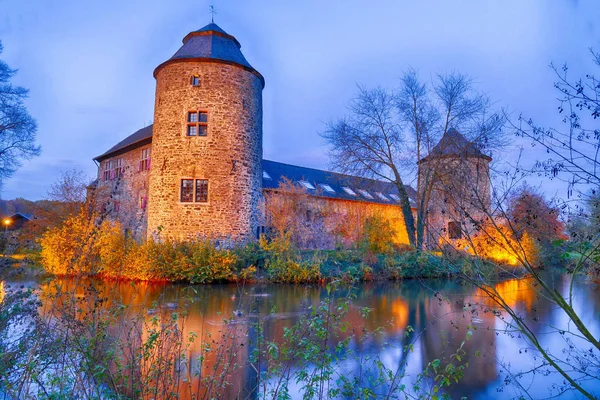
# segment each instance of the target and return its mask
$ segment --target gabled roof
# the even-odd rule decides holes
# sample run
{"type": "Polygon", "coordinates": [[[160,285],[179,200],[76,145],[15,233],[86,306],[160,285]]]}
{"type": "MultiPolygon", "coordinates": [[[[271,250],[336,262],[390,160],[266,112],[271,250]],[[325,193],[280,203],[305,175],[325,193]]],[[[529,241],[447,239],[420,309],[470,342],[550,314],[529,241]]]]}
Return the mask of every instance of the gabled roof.
{"type": "Polygon", "coordinates": [[[435,157],[462,156],[486,158],[491,161],[491,157],[483,154],[475,144],[467,139],[454,128],[450,128],[443,136],[436,146],[435,145],[428,155],[419,161],[420,162],[429,160],[435,157]]]}
{"type": "Polygon", "coordinates": [[[139,146],[151,143],[152,135],[152,131],[153,125],[149,125],[141,129],[130,135],[112,147],[104,153],[94,158],[94,160],[100,162],[105,159],[123,153],[132,149],[139,146]]]}
{"type": "MultiPolygon", "coordinates": [[[[333,172],[298,166],[267,160],[262,160],[263,171],[267,174],[263,174],[263,189],[277,189],[282,181],[286,178],[296,184],[302,184],[299,182],[308,182],[316,189],[307,189],[307,193],[323,197],[384,204],[399,204],[399,200],[393,199],[390,195],[398,196],[398,189],[393,183],[348,175],[333,172]],[[334,192],[327,190],[320,184],[327,184],[334,192]],[[344,187],[351,189],[355,195],[347,193],[344,187]],[[366,191],[372,198],[365,196],[360,190],[366,191]],[[383,194],[388,201],[379,197],[379,193],[383,194]]],[[[405,186],[412,204],[416,201],[416,192],[411,186],[405,186]]]]}
{"type": "Polygon", "coordinates": [[[240,50],[241,46],[235,37],[228,34],[215,23],[211,23],[196,31],[191,32],[184,37],[183,42],[183,46],[168,60],[157,67],[154,72],[154,76],[156,76],[157,71],[165,65],[178,60],[208,60],[230,64],[236,64],[252,72],[260,78],[264,88],[264,79],[261,74],[248,63],[240,50]]]}
{"type": "Polygon", "coordinates": [[[12,219],[16,217],[18,217],[28,221],[30,221],[33,217],[32,215],[19,212],[16,212],[16,213],[10,216],[9,218],[12,219]]]}

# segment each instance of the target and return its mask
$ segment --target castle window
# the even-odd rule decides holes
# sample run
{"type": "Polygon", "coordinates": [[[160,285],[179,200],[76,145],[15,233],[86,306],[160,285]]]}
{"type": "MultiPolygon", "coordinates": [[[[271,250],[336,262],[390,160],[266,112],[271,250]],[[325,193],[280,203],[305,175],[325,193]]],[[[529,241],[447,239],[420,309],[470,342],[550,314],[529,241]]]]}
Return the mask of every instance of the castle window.
{"type": "Polygon", "coordinates": [[[461,223],[456,221],[449,221],[448,224],[448,235],[449,239],[458,239],[462,238],[462,232],[461,223]]]}
{"type": "Polygon", "coordinates": [[[208,200],[208,180],[204,180],[198,179],[196,181],[196,186],[195,201],[198,202],[207,202],[208,200]]]}
{"type": "Polygon", "coordinates": [[[347,194],[352,196],[356,196],[356,194],[351,188],[347,187],[342,187],[342,188],[347,194]]]}
{"type": "Polygon", "coordinates": [[[192,202],[200,203],[204,203],[208,202],[208,180],[204,179],[181,179],[180,200],[181,202],[194,203],[192,202]]]}
{"type": "Polygon", "coordinates": [[[320,186],[327,192],[331,193],[335,193],[335,191],[331,186],[327,184],[322,184],[322,183],[318,185],[320,186]]]}
{"type": "Polygon", "coordinates": [[[299,183],[307,189],[314,190],[315,188],[311,183],[303,180],[299,181],[299,183]]]}
{"type": "Polygon", "coordinates": [[[192,75],[191,80],[191,82],[192,86],[200,86],[200,79],[199,75],[192,75]]]}
{"type": "Polygon", "coordinates": [[[180,201],[183,202],[193,202],[193,192],[194,180],[192,179],[183,179],[181,180],[181,184],[180,201]]]}
{"type": "Polygon", "coordinates": [[[187,113],[187,136],[207,136],[208,117],[208,113],[204,111],[192,111],[187,113]]]}
{"type": "Polygon", "coordinates": [[[103,176],[104,180],[113,180],[122,177],[124,174],[123,158],[117,158],[119,159],[107,161],[105,165],[104,172],[103,176]]]}
{"type": "Polygon", "coordinates": [[[359,189],[358,191],[366,198],[370,199],[374,199],[372,195],[367,191],[365,190],[359,189]]]}
{"type": "Polygon", "coordinates": [[[138,164],[138,172],[148,170],[150,169],[150,148],[145,148],[147,149],[143,149],[141,154],[141,158],[138,164]]]}
{"type": "Polygon", "coordinates": [[[141,196],[140,199],[140,208],[142,209],[146,209],[147,203],[147,197],[145,196],[141,196]]]}
{"type": "Polygon", "coordinates": [[[106,181],[111,179],[110,175],[111,165],[112,162],[111,161],[107,161],[104,163],[103,176],[103,180],[106,181]]]}

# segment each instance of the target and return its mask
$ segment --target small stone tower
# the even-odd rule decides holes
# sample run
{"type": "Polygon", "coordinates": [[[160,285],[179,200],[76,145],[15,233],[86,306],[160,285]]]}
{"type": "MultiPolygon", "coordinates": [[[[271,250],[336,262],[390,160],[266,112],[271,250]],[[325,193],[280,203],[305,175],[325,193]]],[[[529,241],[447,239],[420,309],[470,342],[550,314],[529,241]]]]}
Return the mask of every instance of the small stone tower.
{"type": "Polygon", "coordinates": [[[265,83],[262,75],[249,64],[241,53],[239,41],[212,23],[184,37],[182,47],[168,60],[159,65],[154,72],[156,83],[155,107],[152,146],[152,168],[149,179],[148,208],[148,237],[159,231],[162,236],[181,239],[198,237],[222,240],[245,241],[256,231],[259,215],[259,204],[262,194],[262,91],[265,83]]]}
{"type": "Polygon", "coordinates": [[[492,159],[480,151],[475,144],[469,141],[455,129],[451,127],[444,135],[438,144],[433,148],[429,154],[418,162],[419,170],[419,197],[428,199],[427,232],[427,247],[435,247],[445,242],[463,238],[465,232],[473,230],[473,220],[482,220],[490,208],[490,179],[489,164],[492,159]]]}

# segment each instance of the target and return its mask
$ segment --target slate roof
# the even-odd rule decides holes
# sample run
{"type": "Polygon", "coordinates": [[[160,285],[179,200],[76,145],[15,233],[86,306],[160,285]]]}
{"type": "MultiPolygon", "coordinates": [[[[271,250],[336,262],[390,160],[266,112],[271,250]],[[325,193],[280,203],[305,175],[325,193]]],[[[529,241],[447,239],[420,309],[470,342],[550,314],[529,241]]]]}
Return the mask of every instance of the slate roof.
{"type": "Polygon", "coordinates": [[[152,129],[153,125],[149,125],[141,129],[130,135],[112,147],[104,153],[94,158],[94,160],[100,162],[105,159],[125,152],[131,149],[151,142],[152,134],[152,129]]]}
{"type": "Polygon", "coordinates": [[[19,212],[16,212],[16,213],[10,216],[9,218],[12,219],[16,217],[19,217],[25,220],[29,221],[34,217],[30,214],[27,214],[19,212]]]}
{"type": "Polygon", "coordinates": [[[165,64],[175,60],[203,58],[204,59],[211,59],[228,63],[233,63],[242,66],[258,75],[264,85],[264,79],[260,73],[249,64],[240,50],[241,46],[235,37],[228,34],[215,23],[211,23],[196,31],[190,32],[183,40],[183,46],[168,60],[157,67],[154,73],[165,64]]]}
{"type": "Polygon", "coordinates": [[[455,129],[451,127],[443,136],[439,142],[431,151],[428,155],[419,161],[420,162],[429,160],[436,156],[456,156],[479,157],[488,159],[491,161],[492,158],[482,153],[473,142],[471,142],[455,129]]]}
{"type": "MultiPolygon", "coordinates": [[[[262,160],[263,171],[268,175],[263,174],[263,189],[277,189],[282,179],[286,178],[299,185],[301,181],[310,183],[314,189],[306,189],[309,194],[330,198],[385,204],[399,204],[399,201],[391,197],[390,194],[398,196],[398,190],[393,183],[332,172],[282,163],[268,160],[262,160]],[[356,195],[349,194],[345,191],[344,187],[350,188],[356,195]],[[334,192],[327,190],[320,184],[327,184],[334,192]],[[360,192],[365,190],[372,198],[360,192]],[[379,197],[380,192],[385,198],[379,197]]],[[[415,205],[416,192],[411,186],[405,186],[412,204],[415,205]]]]}

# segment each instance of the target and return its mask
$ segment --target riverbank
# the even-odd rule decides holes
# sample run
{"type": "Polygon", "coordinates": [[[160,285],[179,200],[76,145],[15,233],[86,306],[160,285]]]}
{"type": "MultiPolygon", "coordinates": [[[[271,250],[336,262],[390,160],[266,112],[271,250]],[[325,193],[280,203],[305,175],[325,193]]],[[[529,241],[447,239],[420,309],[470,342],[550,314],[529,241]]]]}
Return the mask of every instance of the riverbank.
{"type": "Polygon", "coordinates": [[[396,249],[378,254],[362,249],[342,249],[321,251],[313,250],[297,250],[285,243],[277,242],[252,243],[242,247],[227,249],[217,247],[207,241],[181,242],[129,244],[120,246],[120,251],[108,251],[104,247],[96,254],[77,257],[64,255],[50,259],[34,254],[12,258],[12,262],[27,263],[55,276],[93,276],[111,280],[123,280],[157,282],[180,282],[197,284],[245,282],[252,283],[325,283],[335,280],[351,283],[356,282],[391,281],[408,279],[459,278],[482,276],[493,278],[524,275],[526,271],[522,268],[496,264],[465,254],[444,255],[440,252],[419,251],[408,249],[396,249]]]}

